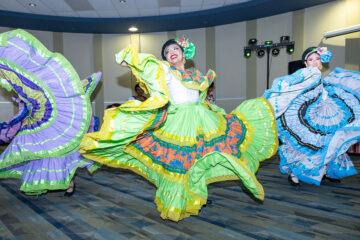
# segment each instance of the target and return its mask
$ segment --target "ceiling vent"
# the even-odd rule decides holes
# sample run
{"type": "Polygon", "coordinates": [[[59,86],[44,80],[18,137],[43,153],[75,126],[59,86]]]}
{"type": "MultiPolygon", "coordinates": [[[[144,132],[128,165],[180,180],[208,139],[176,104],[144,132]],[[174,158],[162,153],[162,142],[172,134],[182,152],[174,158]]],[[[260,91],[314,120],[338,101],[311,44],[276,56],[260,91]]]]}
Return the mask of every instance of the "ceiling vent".
{"type": "Polygon", "coordinates": [[[94,10],[94,9],[90,3],[89,4],[88,0],[65,0],[66,3],[75,11],[89,11],[94,10]]]}
{"type": "Polygon", "coordinates": [[[180,7],[181,4],[180,3],[181,0],[158,0],[158,4],[160,8],[163,7],[180,7]]]}

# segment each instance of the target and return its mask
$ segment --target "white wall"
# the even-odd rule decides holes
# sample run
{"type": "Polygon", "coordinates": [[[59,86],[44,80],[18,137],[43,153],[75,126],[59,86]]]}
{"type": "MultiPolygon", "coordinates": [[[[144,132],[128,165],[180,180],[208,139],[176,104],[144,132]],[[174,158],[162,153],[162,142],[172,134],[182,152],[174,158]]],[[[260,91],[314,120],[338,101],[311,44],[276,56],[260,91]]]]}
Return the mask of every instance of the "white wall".
{"type": "Polygon", "coordinates": [[[162,59],[161,54],[162,44],[168,40],[167,32],[156,32],[154,33],[148,33],[140,34],[140,38],[139,49],[140,52],[149,53],[153,54],[153,55],[159,59],[162,59]]]}
{"type": "Polygon", "coordinates": [[[127,101],[128,97],[132,96],[131,87],[131,72],[126,68],[121,66],[115,62],[115,54],[119,52],[122,49],[127,47],[130,43],[130,35],[112,34],[108,35],[102,35],[103,39],[102,43],[103,55],[103,67],[104,77],[102,78],[104,94],[104,99],[105,105],[116,102],[122,102],[127,101]]]}
{"type": "Polygon", "coordinates": [[[79,75],[80,79],[84,79],[96,71],[94,69],[93,44],[93,39],[91,34],[81,34],[67,33],[63,33],[63,54],[66,58],[72,65],[79,75]]]}
{"type": "Polygon", "coordinates": [[[216,104],[224,108],[228,112],[229,112],[246,99],[246,60],[243,56],[243,47],[246,43],[246,25],[244,21],[240,23],[237,23],[220,26],[215,27],[216,45],[216,69],[217,77],[215,81],[215,86],[216,104]]]}

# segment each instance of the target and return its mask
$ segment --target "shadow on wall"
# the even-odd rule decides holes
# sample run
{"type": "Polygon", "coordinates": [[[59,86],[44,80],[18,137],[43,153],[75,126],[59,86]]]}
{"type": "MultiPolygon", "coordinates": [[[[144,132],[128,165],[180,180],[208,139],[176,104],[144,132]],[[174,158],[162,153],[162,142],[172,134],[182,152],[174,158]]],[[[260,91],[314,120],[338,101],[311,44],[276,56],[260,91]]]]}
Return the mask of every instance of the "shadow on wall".
{"type": "Polygon", "coordinates": [[[134,76],[132,76],[132,74],[130,70],[120,76],[117,77],[117,81],[118,85],[119,85],[126,88],[132,89],[132,85],[131,82],[133,81],[135,82],[136,80],[134,76]]]}
{"type": "Polygon", "coordinates": [[[102,89],[103,85],[103,82],[101,81],[100,80],[96,87],[94,91],[93,92],[90,97],[92,103],[96,98],[96,97],[101,89],[102,89]]]}
{"type": "Polygon", "coordinates": [[[349,38],[351,39],[346,39],[345,47],[346,45],[345,52],[345,63],[347,68],[352,68],[348,70],[360,71],[360,38],[349,38]]]}
{"type": "Polygon", "coordinates": [[[15,97],[18,95],[13,91],[8,92],[10,91],[8,91],[4,88],[0,87],[0,95],[4,98],[8,100],[8,102],[12,102],[11,99],[11,97],[15,97]]]}

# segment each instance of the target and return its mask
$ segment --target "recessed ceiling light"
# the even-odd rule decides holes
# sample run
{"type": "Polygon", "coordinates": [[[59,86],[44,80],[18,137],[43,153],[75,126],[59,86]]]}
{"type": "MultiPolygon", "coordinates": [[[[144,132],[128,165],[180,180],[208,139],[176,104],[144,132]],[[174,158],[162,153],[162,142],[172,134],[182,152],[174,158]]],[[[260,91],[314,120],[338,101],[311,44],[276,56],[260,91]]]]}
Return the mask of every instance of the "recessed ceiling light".
{"type": "Polygon", "coordinates": [[[38,6],[34,3],[29,3],[29,6],[31,7],[35,7],[38,6]]]}
{"type": "Polygon", "coordinates": [[[119,0],[120,3],[125,3],[127,1],[125,0],[119,0]]]}
{"type": "Polygon", "coordinates": [[[135,26],[131,26],[128,30],[132,32],[134,32],[138,31],[138,28],[135,26]]]}

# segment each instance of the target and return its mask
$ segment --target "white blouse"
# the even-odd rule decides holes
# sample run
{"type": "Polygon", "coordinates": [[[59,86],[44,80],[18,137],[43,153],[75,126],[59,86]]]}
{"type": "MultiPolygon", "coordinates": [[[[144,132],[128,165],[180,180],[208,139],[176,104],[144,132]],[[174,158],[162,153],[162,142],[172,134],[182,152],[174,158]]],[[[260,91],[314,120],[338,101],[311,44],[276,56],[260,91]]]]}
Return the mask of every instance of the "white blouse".
{"type": "Polygon", "coordinates": [[[170,97],[170,101],[176,103],[174,104],[189,103],[194,103],[199,101],[199,92],[200,91],[187,88],[173,75],[170,69],[167,65],[163,64],[162,64],[165,71],[165,77],[170,97]]]}

